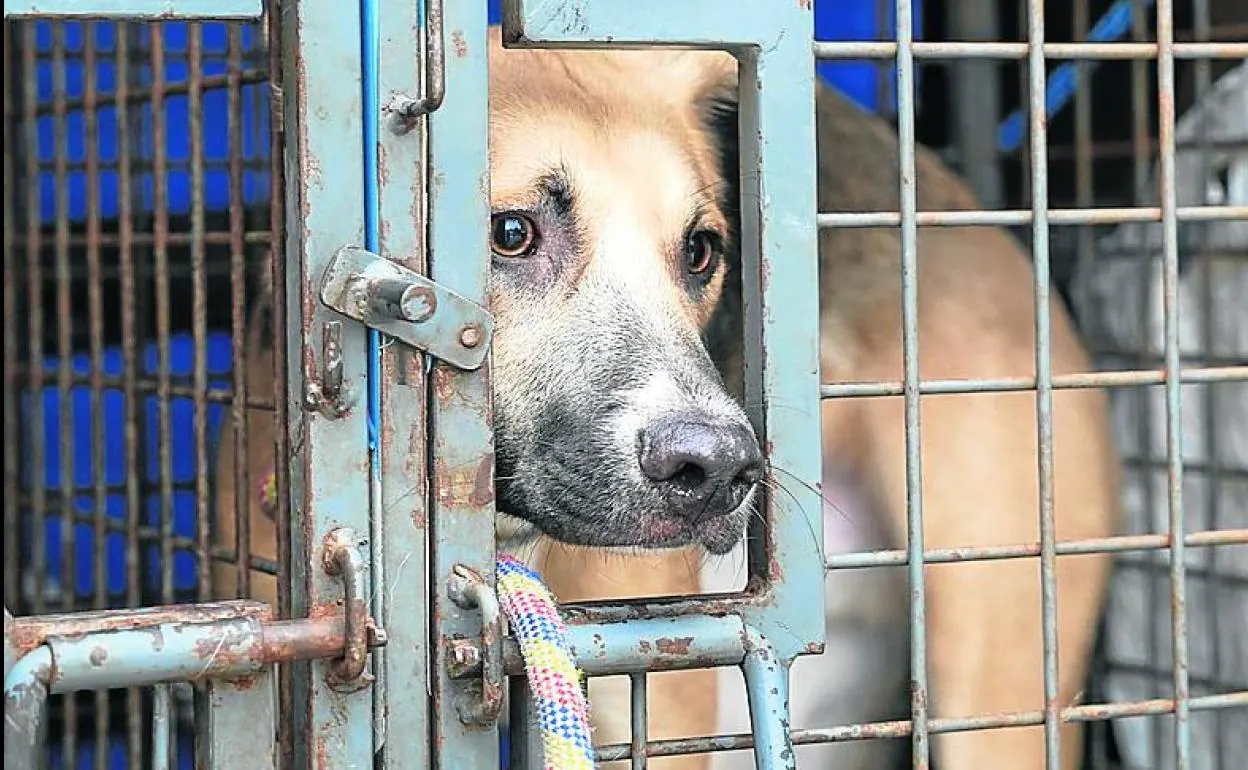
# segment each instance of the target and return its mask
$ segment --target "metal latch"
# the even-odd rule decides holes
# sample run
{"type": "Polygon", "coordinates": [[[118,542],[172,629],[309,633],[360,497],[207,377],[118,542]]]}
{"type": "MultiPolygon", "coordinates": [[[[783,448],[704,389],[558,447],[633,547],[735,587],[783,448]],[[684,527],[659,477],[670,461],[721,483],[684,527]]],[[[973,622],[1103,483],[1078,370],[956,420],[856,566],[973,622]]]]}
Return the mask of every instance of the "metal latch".
{"type": "Polygon", "coordinates": [[[333,257],[322,278],[320,296],[323,303],[336,311],[461,369],[474,370],[480,367],[487,356],[493,333],[493,317],[485,308],[394,262],[357,246],[343,246],[333,257]]]}

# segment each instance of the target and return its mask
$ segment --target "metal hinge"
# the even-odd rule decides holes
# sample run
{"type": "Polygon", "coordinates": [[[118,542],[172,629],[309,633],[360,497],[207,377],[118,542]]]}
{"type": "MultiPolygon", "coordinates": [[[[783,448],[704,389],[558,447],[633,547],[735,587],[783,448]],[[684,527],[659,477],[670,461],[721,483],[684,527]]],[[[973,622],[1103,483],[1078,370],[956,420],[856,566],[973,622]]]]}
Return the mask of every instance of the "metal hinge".
{"type": "Polygon", "coordinates": [[[344,246],[335,254],[322,278],[320,297],[326,306],[371,328],[410,345],[463,370],[475,370],[484,363],[493,335],[493,317],[485,308],[394,262],[357,246],[344,246]]]}

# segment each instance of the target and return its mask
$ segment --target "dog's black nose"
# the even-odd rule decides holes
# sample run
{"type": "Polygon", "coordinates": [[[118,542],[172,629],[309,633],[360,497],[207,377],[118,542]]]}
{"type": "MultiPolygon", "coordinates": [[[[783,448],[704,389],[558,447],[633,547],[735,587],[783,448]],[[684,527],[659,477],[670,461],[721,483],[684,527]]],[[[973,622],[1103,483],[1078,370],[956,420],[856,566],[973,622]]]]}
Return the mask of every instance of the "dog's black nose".
{"type": "Polygon", "coordinates": [[[739,507],[749,492],[762,479],[763,459],[757,441],[747,426],[726,422],[714,424],[703,418],[677,416],[656,421],[643,430],[639,438],[639,462],[644,475],[664,489],[674,512],[694,523],[729,513],[739,507]]]}

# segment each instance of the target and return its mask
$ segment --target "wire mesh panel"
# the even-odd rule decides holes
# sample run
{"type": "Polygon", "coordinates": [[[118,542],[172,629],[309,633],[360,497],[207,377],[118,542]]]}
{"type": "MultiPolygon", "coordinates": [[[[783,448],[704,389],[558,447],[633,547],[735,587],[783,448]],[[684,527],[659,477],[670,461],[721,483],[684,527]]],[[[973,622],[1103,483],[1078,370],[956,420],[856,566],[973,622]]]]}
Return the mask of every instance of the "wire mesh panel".
{"type": "MultiPolygon", "coordinates": [[[[275,64],[263,22],[46,21],[36,4],[5,24],[5,605],[17,615],[116,609],[248,595],[247,572],[231,565],[251,561],[246,537],[223,539],[212,525],[214,453],[224,425],[245,446],[247,394],[237,364],[253,330],[248,322],[282,240],[268,203],[280,197],[280,133],[270,132],[269,75],[275,64]],[[239,582],[214,580],[214,564],[240,576],[239,582]]],[[[188,687],[162,686],[153,693],[136,689],[56,696],[46,725],[52,766],[140,766],[162,757],[170,733],[152,729],[152,720],[175,726],[176,756],[188,763],[194,741],[188,687]]],[[[276,558],[253,566],[276,574],[276,558]]]]}

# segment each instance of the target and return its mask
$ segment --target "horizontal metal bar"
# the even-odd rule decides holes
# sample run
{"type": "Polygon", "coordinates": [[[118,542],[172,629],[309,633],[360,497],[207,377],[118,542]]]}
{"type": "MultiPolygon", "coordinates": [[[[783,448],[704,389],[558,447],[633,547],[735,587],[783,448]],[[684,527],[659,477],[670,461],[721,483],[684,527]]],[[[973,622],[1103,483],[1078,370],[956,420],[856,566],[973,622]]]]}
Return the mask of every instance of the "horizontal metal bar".
{"type": "MultiPolygon", "coordinates": [[[[620,623],[595,623],[569,627],[569,642],[578,665],[587,676],[716,667],[741,663],[747,650],[746,625],[738,615],[692,615],[681,617],[654,619],[638,619],[620,623]]],[[[464,662],[450,662],[449,672],[451,679],[463,679],[481,676],[480,639],[461,640],[469,648],[475,648],[475,653],[465,650],[464,662]]],[[[504,640],[504,670],[510,676],[524,675],[524,669],[518,646],[512,636],[504,640]]]]}
{"type": "MultiPolygon", "coordinates": [[[[1052,382],[1054,389],[1081,389],[1157,385],[1166,382],[1166,371],[1131,370],[1077,373],[1053,376],[1052,382]]],[[[925,380],[920,382],[920,394],[947,394],[1001,393],[1035,391],[1035,378],[1026,377],[986,379],[925,380]]],[[[902,383],[897,381],[829,383],[820,386],[821,399],[839,398],[895,396],[902,395],[902,383]]],[[[1186,383],[1204,383],[1248,381],[1248,366],[1227,366],[1223,367],[1194,367],[1180,370],[1180,381],[1186,383]]]]}
{"type": "MultiPolygon", "coordinates": [[[[796,729],[791,732],[794,745],[804,745],[867,740],[904,738],[910,735],[910,720],[893,721],[808,729],[796,729]]],[[[1161,715],[1175,712],[1175,702],[1172,698],[1109,704],[1097,704],[1069,707],[1061,710],[1060,719],[1064,722],[1097,722],[1129,717],[1161,715]]],[[[646,743],[647,754],[650,758],[751,749],[755,743],[752,735],[735,734],[654,741],[646,743]]],[[[934,734],[1042,725],[1044,712],[1037,710],[960,718],[932,718],[928,720],[929,731],[934,734]]],[[[1208,711],[1248,707],[1248,691],[1192,697],[1189,702],[1191,711],[1208,711]]],[[[632,747],[628,744],[612,744],[598,748],[598,761],[603,762],[629,759],[632,747]]]]}
{"type": "Polygon", "coordinates": [[[345,651],[345,624],[341,614],[316,618],[267,622],[251,617],[219,620],[208,623],[170,623],[137,629],[107,631],[72,637],[52,635],[45,643],[54,658],[54,671],[50,686],[53,693],[152,685],[165,682],[198,681],[209,678],[238,678],[257,674],[272,664],[301,660],[337,658],[345,651]]]}
{"type": "Polygon", "coordinates": [[[12,643],[20,655],[27,654],[53,635],[71,637],[116,630],[128,630],[176,622],[210,623],[219,620],[250,617],[266,620],[271,616],[271,609],[263,603],[249,600],[232,600],[189,605],[152,606],[126,610],[96,610],[68,613],[53,613],[15,618],[12,625],[12,643]]]}
{"type": "MultiPolygon", "coordinates": [[[[203,394],[207,403],[234,404],[235,394],[227,387],[212,387],[198,392],[203,394]]],[[[98,380],[104,392],[124,390],[128,382],[122,375],[99,375],[98,380]]],[[[45,367],[26,365],[16,367],[15,378],[32,378],[32,374],[37,372],[41,377],[57,371],[55,365],[45,367]]],[[[160,392],[161,385],[157,380],[150,378],[138,378],[133,381],[135,391],[140,394],[151,395],[160,392]]],[[[164,390],[173,398],[194,398],[197,394],[196,388],[188,385],[171,384],[164,390]]],[[[249,396],[246,401],[246,406],[250,409],[272,412],[276,409],[274,399],[249,396]]],[[[84,374],[75,372],[68,378],[70,385],[87,386],[94,384],[94,374],[84,374]]],[[[213,375],[224,379],[228,374],[213,375]]]]}
{"type": "Polygon", "coordinates": [[[262,15],[263,0],[5,0],[4,13],[6,19],[40,18],[45,19],[109,19],[145,21],[258,19],[262,15]]]}
{"type": "MultiPolygon", "coordinates": [[[[1159,550],[1171,547],[1171,536],[1167,534],[1121,536],[1057,542],[1055,548],[1056,555],[1067,555],[1159,550]]],[[[924,552],[924,562],[929,563],[947,563],[1025,558],[1040,556],[1040,543],[999,546],[985,546],[928,550],[924,552]]],[[[829,570],[903,565],[908,563],[907,551],[898,549],[827,555],[824,566],[829,570]]],[[[1187,534],[1183,542],[1190,547],[1208,547],[1248,545],[1248,529],[1210,530],[1187,534]]]]}
{"type": "MultiPolygon", "coordinates": [[[[976,210],[918,211],[915,219],[919,227],[1004,226],[1021,226],[1031,224],[1034,215],[1031,209],[1021,210],[976,210]]],[[[1161,221],[1161,209],[1157,207],[1117,207],[1113,208],[1051,209],[1047,211],[1049,223],[1055,225],[1098,225],[1161,221]]],[[[899,212],[821,212],[816,216],[819,228],[849,228],[896,227],[900,225],[899,212]]],[[[1183,222],[1242,221],[1248,220],[1248,206],[1243,205],[1179,207],[1177,211],[1178,220],[1183,222]]]]}
{"type": "MultiPolygon", "coordinates": [[[[942,41],[938,42],[913,42],[910,47],[915,59],[1026,59],[1031,44],[1008,42],[980,42],[942,41]]],[[[1111,60],[1156,59],[1160,50],[1156,43],[1139,42],[1135,43],[1043,43],[1043,50],[1045,58],[1054,59],[1111,60]]],[[[898,48],[897,42],[879,41],[816,41],[814,45],[815,58],[823,60],[867,59],[890,59],[896,57],[898,48]]],[[[1248,44],[1239,42],[1212,43],[1202,42],[1174,43],[1171,49],[1177,59],[1240,59],[1248,57],[1248,44]]]]}

